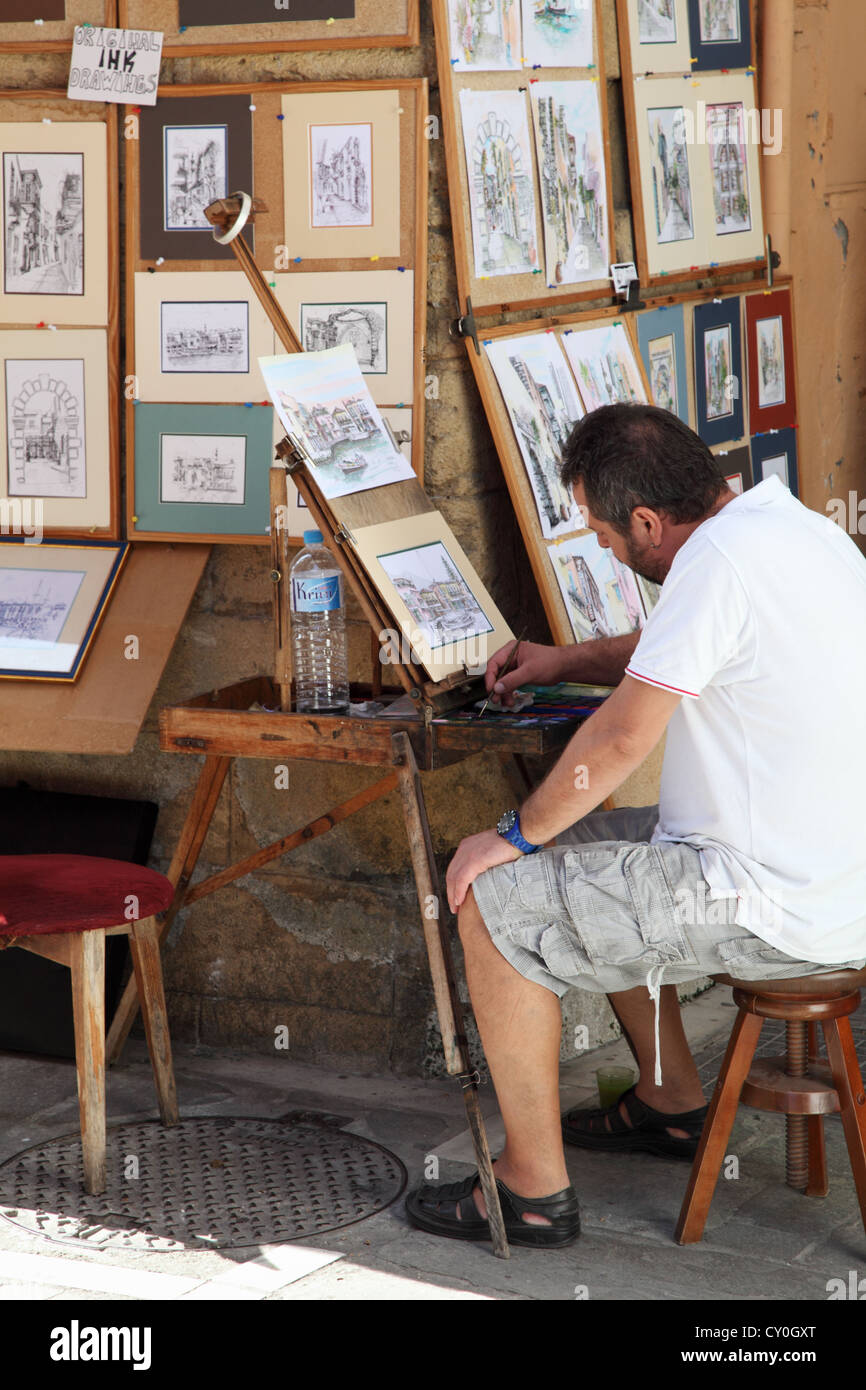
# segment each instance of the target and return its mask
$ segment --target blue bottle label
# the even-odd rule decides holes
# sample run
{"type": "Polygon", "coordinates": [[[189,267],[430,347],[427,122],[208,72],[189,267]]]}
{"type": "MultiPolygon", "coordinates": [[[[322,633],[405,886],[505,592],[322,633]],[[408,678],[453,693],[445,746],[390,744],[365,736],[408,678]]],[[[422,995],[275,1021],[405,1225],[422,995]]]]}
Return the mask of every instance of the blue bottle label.
{"type": "Polygon", "coordinates": [[[294,612],[322,612],[340,609],[342,605],[341,575],[334,574],[327,576],[296,577],[292,579],[292,607],[294,612]]]}

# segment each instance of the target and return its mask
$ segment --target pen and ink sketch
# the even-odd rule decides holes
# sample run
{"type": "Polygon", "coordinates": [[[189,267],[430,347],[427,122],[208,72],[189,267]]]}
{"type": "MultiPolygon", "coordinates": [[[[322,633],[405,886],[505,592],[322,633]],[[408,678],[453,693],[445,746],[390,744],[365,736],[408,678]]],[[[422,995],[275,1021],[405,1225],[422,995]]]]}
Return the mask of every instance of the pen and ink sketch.
{"type": "Polygon", "coordinates": [[[656,406],[675,414],[678,410],[675,339],[673,335],[666,335],[649,340],[648,347],[650,388],[653,402],[656,406]]]}
{"type": "Polygon", "coordinates": [[[455,71],[521,69],[521,25],[520,0],[448,0],[452,66],[455,71]]]}
{"type": "Polygon", "coordinates": [[[731,328],[728,324],[707,329],[704,336],[703,348],[706,397],[706,419],[710,421],[734,415],[734,398],[728,386],[732,379],[732,353],[731,328]]]}
{"type": "Polygon", "coordinates": [[[82,295],[84,291],[84,158],[81,152],[20,152],[3,153],[4,289],[5,294],[37,294],[82,295]]]}
{"type": "Polygon", "coordinates": [[[611,552],[601,548],[594,533],[566,540],[548,551],[571,623],[577,641],[627,634],[643,626],[646,618],[635,573],[615,558],[611,552]]]}
{"type": "Polygon", "coordinates": [[[372,143],[372,123],[334,125],[310,125],[311,226],[335,228],[373,225],[372,143]]]}
{"type": "Polygon", "coordinates": [[[756,325],[759,409],[785,404],[786,399],[783,330],[781,315],[757,320],[756,325]]]}
{"type": "Polygon", "coordinates": [[[706,109],[706,134],[711,168],[716,234],[720,235],[751,230],[751,211],[745,137],[744,108],[742,102],[709,104],[706,109]]]}
{"type": "Polygon", "coordinates": [[[653,211],[657,242],[661,244],[693,238],[695,234],[684,110],[681,106],[647,109],[650,152],[650,173],[653,211]]]}
{"type": "Polygon", "coordinates": [[[160,501],[166,503],[241,505],[245,499],[246,451],[247,440],[245,435],[207,435],[162,433],[160,437],[160,501]]]}
{"type": "Polygon", "coordinates": [[[160,360],[162,373],[248,373],[250,368],[249,355],[249,304],[245,301],[164,301],[160,307],[160,360]]]}
{"type": "Polygon", "coordinates": [[[700,0],[699,15],[700,39],[701,43],[739,43],[741,39],[739,0],[700,0]]]}
{"type": "Polygon", "coordinates": [[[578,283],[606,277],[610,258],[608,242],[608,211],[603,136],[597,86],[589,81],[533,83],[531,96],[536,135],[545,243],[547,283],[552,285],[578,283]]]}
{"type": "Polygon", "coordinates": [[[443,543],[437,541],[404,550],[377,555],[377,559],[402,599],[419,634],[432,650],[491,631],[493,627],[443,543]]]}
{"type": "Polygon", "coordinates": [[[631,343],[622,323],[593,329],[565,333],[562,341],[567,356],[573,368],[584,407],[588,411],[619,402],[630,403],[647,403],[647,398],[631,343]]]}
{"type": "Polygon", "coordinates": [[[675,0],[637,0],[639,43],[644,44],[667,43],[675,43],[677,38],[675,0]]]}
{"type": "Polygon", "coordinates": [[[472,91],[463,89],[460,98],[467,170],[476,276],[508,275],[532,272],[538,267],[539,259],[533,172],[527,111],[523,93],[516,91],[472,91]]]}
{"type": "Polygon", "coordinates": [[[523,56],[526,64],[553,67],[587,67],[593,63],[593,0],[522,0],[523,34],[523,56]]]}
{"type": "Polygon", "coordinates": [[[85,576],[84,572],[48,569],[38,570],[2,566],[0,570],[0,641],[10,646],[47,646],[59,640],[85,576]]]}
{"type": "Polygon", "coordinates": [[[375,302],[300,303],[300,335],[304,350],[309,352],[329,349],[347,343],[353,347],[362,373],[366,375],[385,374],[388,370],[387,331],[387,301],[375,302]]]}
{"type": "Polygon", "coordinates": [[[210,203],[227,195],[228,189],[228,131],[226,125],[184,126],[164,126],[164,231],[213,230],[204,215],[204,208],[210,203]]]}
{"type": "Polygon", "coordinates": [[[574,424],[584,413],[565,358],[556,337],[546,334],[530,334],[512,339],[496,339],[485,345],[488,357],[499,384],[535,500],[544,537],[548,539],[582,529],[584,523],[571,492],[561,483],[559,474],[563,448],[574,424]]]}
{"type": "Polygon", "coordinates": [[[785,486],[790,487],[788,456],[786,452],[766,457],[761,463],[762,481],[771,476],[778,476],[785,486]]]}
{"type": "Polygon", "coordinates": [[[7,359],[6,366],[8,496],[84,498],[87,494],[86,472],[84,363],[82,359],[7,359]]]}
{"type": "Polygon", "coordinates": [[[325,351],[259,358],[259,362],[266,385],[284,429],[293,436],[308,459],[325,496],[334,497],[414,477],[412,467],[391,441],[380,413],[365,385],[352,344],[347,342],[325,351]]]}

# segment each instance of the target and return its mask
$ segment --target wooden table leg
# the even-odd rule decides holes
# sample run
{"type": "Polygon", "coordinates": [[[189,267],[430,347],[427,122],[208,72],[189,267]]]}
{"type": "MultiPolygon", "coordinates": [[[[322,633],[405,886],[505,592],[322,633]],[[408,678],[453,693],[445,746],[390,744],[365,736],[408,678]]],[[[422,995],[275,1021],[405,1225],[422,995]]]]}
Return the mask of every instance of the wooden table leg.
{"type": "Polygon", "coordinates": [[[91,1196],[104,1193],[106,1182],[105,1017],[105,932],[96,929],[76,933],[70,941],[69,960],[71,971],[76,1064],[83,1157],[84,1190],[91,1196]]]}
{"type": "Polygon", "coordinates": [[[141,1007],[161,1119],[164,1125],[171,1126],[179,1122],[178,1107],[160,959],[158,928],[153,917],[130,924],[130,942],[137,992],[141,1007]]]}
{"type": "MultiPolygon", "coordinates": [[[[175,886],[175,896],[159,927],[159,941],[164,940],[174,919],[181,907],[212,819],[232,758],[220,756],[207,756],[201,770],[192,800],[167,876],[175,886]]],[[[128,981],[112,1019],[106,1045],[109,1063],[115,1063],[119,1058],[139,1009],[139,1000],[135,974],[128,981]]]]}
{"type": "Polygon", "coordinates": [[[405,821],[448,1074],[461,1077],[465,1106],[491,1231],[494,1253],[501,1258],[510,1258],[509,1250],[484,1122],[478,1101],[477,1081],[473,1079],[446,921],[447,903],[441,891],[417,763],[408,736],[402,732],[393,734],[394,762],[397,767],[405,821]]]}

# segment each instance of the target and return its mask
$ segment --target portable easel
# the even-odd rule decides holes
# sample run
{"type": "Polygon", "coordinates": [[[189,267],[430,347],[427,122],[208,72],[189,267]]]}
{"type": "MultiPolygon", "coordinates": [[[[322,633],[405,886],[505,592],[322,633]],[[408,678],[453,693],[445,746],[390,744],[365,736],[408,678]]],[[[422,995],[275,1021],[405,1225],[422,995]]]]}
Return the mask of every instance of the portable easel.
{"type": "MultiPolygon", "coordinates": [[[[276,663],[274,679],[256,677],[160,711],[162,750],[206,756],[168,874],[175,887],[175,898],[159,929],[162,941],[180,909],[275,860],[399,788],[448,1074],[460,1081],[496,1255],[507,1259],[509,1252],[478,1093],[479,1073],[472,1069],[451,949],[454,926],[441,889],[419,771],[434,769],[489,750],[498,754],[522,797],[531,788],[522,757],[558,751],[574,733],[574,725],[501,729],[495,720],[437,725],[435,716],[468,703],[483,690],[483,682],[460,673],[435,683],[411,660],[395,665],[396,676],[416,707],[403,719],[291,713],[287,607],[283,592],[280,518],[290,473],[371,624],[375,650],[381,629],[396,625],[347,542],[353,526],[435,511],[417,479],[337,499],[324,499],[295,441],[278,445],[279,463],[271,469],[272,553],[276,663]],[[273,758],[277,750],[281,757],[388,767],[386,776],[302,827],[191,887],[191,880],[229,769],[235,757],[273,758]]],[[[206,211],[224,245],[229,243],[288,352],[301,351],[300,343],[238,232],[261,204],[246,194],[236,194],[212,204],[206,211]]],[[[112,1021],[106,1050],[111,1061],[118,1060],[138,1009],[135,980],[129,982],[112,1021]]],[[[372,686],[353,689],[357,699],[382,694],[381,671],[376,669],[372,686]]]]}

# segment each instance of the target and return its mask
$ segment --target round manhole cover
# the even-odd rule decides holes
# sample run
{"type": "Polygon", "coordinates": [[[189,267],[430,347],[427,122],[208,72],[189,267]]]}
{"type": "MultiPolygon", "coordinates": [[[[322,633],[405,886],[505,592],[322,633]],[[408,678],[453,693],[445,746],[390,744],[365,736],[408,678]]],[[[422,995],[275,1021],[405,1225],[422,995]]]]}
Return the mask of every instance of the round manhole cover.
{"type": "Polygon", "coordinates": [[[0,1216],[29,1232],[86,1247],[138,1249],[167,1252],[195,1249],[220,1249],[309,1238],[361,1221],[384,1209],[403,1192],[407,1173],[399,1158],[372,1141],[327,1125],[234,1117],[198,1117],[166,1129],[157,1121],[124,1124],[108,1129],[107,1190],[96,1198],[83,1193],[80,1136],[74,1133],[24,1150],[0,1165],[0,1216]]]}

